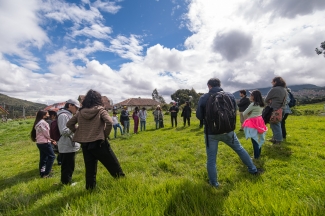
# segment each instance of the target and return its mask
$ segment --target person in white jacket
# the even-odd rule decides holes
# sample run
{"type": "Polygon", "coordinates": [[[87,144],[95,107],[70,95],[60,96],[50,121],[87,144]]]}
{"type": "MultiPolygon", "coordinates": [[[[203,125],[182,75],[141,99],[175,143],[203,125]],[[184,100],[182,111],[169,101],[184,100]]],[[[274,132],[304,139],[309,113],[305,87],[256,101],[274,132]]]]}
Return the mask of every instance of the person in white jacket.
{"type": "Polygon", "coordinates": [[[80,108],[80,104],[78,100],[73,99],[69,99],[66,103],[64,107],[58,111],[58,126],[61,136],[58,142],[58,149],[60,153],[61,159],[61,184],[72,184],[72,176],[74,171],[75,165],[75,156],[76,152],[80,149],[80,144],[72,141],[73,136],[73,132],[68,128],[67,128],[66,124],[78,110],[80,108]]]}

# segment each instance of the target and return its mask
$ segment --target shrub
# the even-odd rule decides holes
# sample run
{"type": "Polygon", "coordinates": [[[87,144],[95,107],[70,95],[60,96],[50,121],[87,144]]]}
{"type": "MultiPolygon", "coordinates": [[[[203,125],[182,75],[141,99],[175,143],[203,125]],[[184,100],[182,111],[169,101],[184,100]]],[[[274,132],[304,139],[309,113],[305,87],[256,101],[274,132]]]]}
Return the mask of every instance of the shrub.
{"type": "Polygon", "coordinates": [[[316,113],[314,112],[316,111],[307,109],[305,110],[304,111],[304,115],[313,115],[316,113]]]}

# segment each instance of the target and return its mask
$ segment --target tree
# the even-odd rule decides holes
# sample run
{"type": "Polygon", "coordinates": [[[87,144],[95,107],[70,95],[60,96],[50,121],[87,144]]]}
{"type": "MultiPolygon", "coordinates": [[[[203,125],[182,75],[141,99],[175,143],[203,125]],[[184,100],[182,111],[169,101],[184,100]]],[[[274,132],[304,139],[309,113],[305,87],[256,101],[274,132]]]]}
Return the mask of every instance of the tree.
{"type": "Polygon", "coordinates": [[[176,92],[171,95],[171,99],[180,104],[177,105],[181,105],[183,104],[187,101],[190,101],[192,107],[196,107],[199,99],[200,95],[196,93],[196,91],[192,88],[191,90],[187,89],[180,89],[176,91],[176,92]]]}
{"type": "Polygon", "coordinates": [[[154,89],[152,93],[152,99],[160,103],[164,103],[162,104],[166,103],[163,97],[160,95],[159,94],[157,89],[154,89]]]}
{"type": "Polygon", "coordinates": [[[325,58],[325,41],[321,43],[320,48],[321,49],[316,48],[315,50],[318,55],[319,55],[323,53],[325,58]]]}

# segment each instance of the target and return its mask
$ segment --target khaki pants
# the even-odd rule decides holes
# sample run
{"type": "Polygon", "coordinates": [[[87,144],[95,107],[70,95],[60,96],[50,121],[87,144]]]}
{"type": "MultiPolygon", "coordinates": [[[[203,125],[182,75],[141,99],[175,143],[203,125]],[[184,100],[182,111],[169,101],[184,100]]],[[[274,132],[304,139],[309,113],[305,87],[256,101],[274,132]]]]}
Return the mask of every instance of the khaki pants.
{"type": "Polygon", "coordinates": [[[246,119],[245,117],[244,119],[243,112],[240,112],[240,119],[241,125],[241,129],[243,129],[242,125],[243,123],[246,119]]]}

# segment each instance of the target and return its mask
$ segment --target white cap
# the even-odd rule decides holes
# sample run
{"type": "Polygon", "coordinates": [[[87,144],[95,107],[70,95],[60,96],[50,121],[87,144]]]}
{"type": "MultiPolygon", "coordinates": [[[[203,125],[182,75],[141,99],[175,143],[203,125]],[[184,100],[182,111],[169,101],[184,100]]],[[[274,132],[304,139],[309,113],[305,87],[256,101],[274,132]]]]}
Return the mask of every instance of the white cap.
{"type": "Polygon", "coordinates": [[[69,100],[65,102],[71,104],[72,104],[76,106],[78,108],[80,108],[80,102],[78,100],[74,99],[69,99],[69,100]]]}

